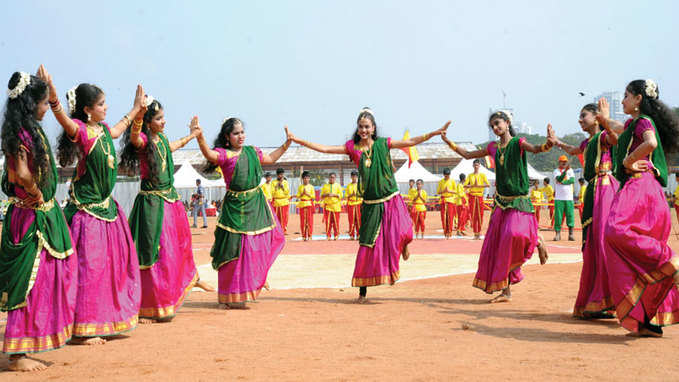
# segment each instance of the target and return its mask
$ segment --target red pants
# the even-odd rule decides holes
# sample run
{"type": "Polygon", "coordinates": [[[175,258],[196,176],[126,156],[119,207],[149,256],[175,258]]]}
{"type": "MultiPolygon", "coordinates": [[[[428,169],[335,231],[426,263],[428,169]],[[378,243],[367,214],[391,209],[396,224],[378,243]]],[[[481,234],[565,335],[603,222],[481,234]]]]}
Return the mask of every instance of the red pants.
{"type": "Polygon", "coordinates": [[[340,212],[333,212],[324,210],[325,217],[326,231],[327,238],[331,238],[331,231],[334,232],[334,237],[337,238],[339,234],[339,222],[340,212]]]}
{"type": "Polygon", "coordinates": [[[674,206],[678,221],[679,221],[679,205],[676,205],[674,206]]]}
{"type": "Polygon", "coordinates": [[[447,236],[451,234],[454,228],[454,220],[456,213],[456,206],[452,203],[448,203],[441,200],[440,204],[441,206],[440,214],[441,214],[442,227],[445,235],[447,236]]]}
{"type": "Polygon", "coordinates": [[[463,232],[468,219],[468,213],[467,208],[464,204],[456,205],[458,223],[457,228],[457,230],[463,232]]]}
{"type": "Polygon", "coordinates": [[[537,221],[538,227],[539,229],[540,221],[540,212],[541,206],[534,206],[535,213],[534,211],[534,213],[537,221]]]}
{"type": "Polygon", "coordinates": [[[289,212],[289,205],[285,205],[287,206],[274,207],[275,213],[283,229],[284,233],[287,233],[288,216],[289,212]]]}
{"type": "Polygon", "coordinates": [[[416,233],[419,232],[424,233],[425,226],[424,222],[425,222],[426,215],[426,211],[418,212],[416,210],[415,215],[415,219],[414,223],[416,233]]]}
{"type": "Polygon", "coordinates": [[[484,208],[484,200],[482,196],[469,195],[469,199],[471,214],[472,227],[474,234],[480,234],[483,222],[484,208]]]}
{"type": "Polygon", "coordinates": [[[313,233],[313,216],[314,206],[309,206],[300,208],[300,224],[301,234],[303,238],[311,238],[313,233]]]}
{"type": "Polygon", "coordinates": [[[575,208],[577,208],[580,214],[581,220],[582,220],[584,205],[585,204],[581,203],[575,208]]]}
{"type": "Polygon", "coordinates": [[[361,205],[347,205],[347,209],[349,228],[349,234],[352,238],[357,236],[360,228],[361,210],[361,205]]]}
{"type": "Polygon", "coordinates": [[[550,223],[551,221],[550,226],[553,227],[554,225],[554,203],[552,200],[550,207],[549,205],[549,209],[550,223]]]}

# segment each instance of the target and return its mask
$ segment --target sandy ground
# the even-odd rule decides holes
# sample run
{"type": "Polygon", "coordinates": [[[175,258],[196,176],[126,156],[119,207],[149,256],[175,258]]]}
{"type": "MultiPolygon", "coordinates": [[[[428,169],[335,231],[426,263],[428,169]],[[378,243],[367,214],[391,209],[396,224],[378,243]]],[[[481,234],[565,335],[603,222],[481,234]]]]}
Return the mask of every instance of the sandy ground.
{"type": "MultiPolygon", "coordinates": [[[[450,240],[432,239],[418,240],[411,245],[412,259],[401,263],[402,281],[393,286],[368,288],[369,305],[353,305],[358,290],[348,287],[357,244],[348,240],[295,242],[298,220],[291,214],[288,243],[270,273],[271,291],[263,292],[248,310],[219,310],[215,293],[193,292],[172,323],[142,325],[125,336],[98,346],[71,346],[34,356],[50,364],[49,370],[35,373],[0,372],[0,380],[77,380],[92,379],[118,381],[141,380],[161,381],[262,380],[481,380],[489,377],[495,380],[624,380],[663,381],[679,379],[679,327],[669,327],[662,339],[637,339],[626,336],[615,320],[583,321],[571,318],[572,306],[577,292],[580,268],[579,242],[550,242],[554,234],[544,231],[554,264],[524,266],[526,279],[513,288],[513,302],[488,305],[489,296],[471,286],[475,264],[482,242],[462,238],[450,240]]],[[[210,280],[209,253],[215,219],[211,219],[209,229],[193,229],[196,262],[203,277],[210,280]]],[[[427,236],[441,235],[438,214],[429,214],[427,236]]],[[[7,367],[7,356],[0,356],[0,370],[7,367]]],[[[316,215],[316,233],[321,233],[320,218],[316,215]]],[[[673,233],[671,245],[676,249],[679,243],[673,233]]]]}

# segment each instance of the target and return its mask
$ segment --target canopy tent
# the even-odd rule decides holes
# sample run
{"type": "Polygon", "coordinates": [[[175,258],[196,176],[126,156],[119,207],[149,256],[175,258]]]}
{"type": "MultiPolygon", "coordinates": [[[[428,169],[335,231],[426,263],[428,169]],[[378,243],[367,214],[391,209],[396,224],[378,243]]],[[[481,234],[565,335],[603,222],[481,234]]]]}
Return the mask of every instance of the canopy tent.
{"type": "Polygon", "coordinates": [[[528,163],[527,165],[527,169],[528,175],[530,179],[534,179],[541,180],[545,178],[545,175],[541,173],[536,170],[528,163]]]}
{"type": "Polygon", "coordinates": [[[421,179],[425,182],[438,182],[442,177],[431,173],[427,170],[417,161],[413,162],[410,168],[408,166],[408,160],[398,169],[394,175],[397,182],[400,183],[407,183],[411,179],[418,180],[416,179],[421,179]]]}
{"type": "MultiPolygon", "coordinates": [[[[473,160],[467,159],[462,159],[455,168],[451,169],[451,178],[458,183],[459,179],[459,175],[462,174],[468,175],[474,172],[473,164],[473,160]]],[[[484,173],[489,182],[494,181],[496,177],[494,172],[491,171],[482,165],[480,167],[479,172],[484,173]]]]}
{"type": "Polygon", "coordinates": [[[222,179],[212,180],[207,179],[195,170],[188,160],[183,162],[179,170],[174,175],[174,185],[180,195],[182,200],[189,201],[192,193],[194,193],[196,188],[196,180],[201,179],[201,186],[205,189],[206,199],[207,202],[220,199],[223,197],[225,190],[225,185],[222,179]]]}

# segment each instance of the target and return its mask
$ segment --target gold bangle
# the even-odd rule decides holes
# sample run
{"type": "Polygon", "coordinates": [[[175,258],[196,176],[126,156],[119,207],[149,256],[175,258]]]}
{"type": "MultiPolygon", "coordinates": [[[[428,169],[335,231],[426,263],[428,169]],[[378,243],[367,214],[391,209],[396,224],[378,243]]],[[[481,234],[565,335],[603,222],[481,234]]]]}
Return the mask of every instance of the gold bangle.
{"type": "Polygon", "coordinates": [[[450,148],[454,151],[456,151],[457,147],[457,145],[453,142],[452,141],[448,144],[450,148]]]}
{"type": "Polygon", "coordinates": [[[130,125],[131,124],[131,120],[127,114],[125,114],[122,119],[124,119],[126,121],[126,125],[130,125]]]}
{"type": "Polygon", "coordinates": [[[62,108],[61,104],[58,104],[56,107],[52,108],[52,112],[55,114],[59,113],[63,111],[63,106],[62,108]]]}

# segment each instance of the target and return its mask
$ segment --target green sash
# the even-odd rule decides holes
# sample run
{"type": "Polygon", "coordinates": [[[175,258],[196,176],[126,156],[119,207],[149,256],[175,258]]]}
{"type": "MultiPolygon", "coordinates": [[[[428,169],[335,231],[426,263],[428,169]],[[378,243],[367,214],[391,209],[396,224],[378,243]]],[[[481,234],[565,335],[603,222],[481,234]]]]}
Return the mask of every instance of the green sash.
{"type": "MultiPolygon", "coordinates": [[[[587,236],[587,231],[592,221],[594,198],[597,183],[598,171],[603,153],[602,146],[602,133],[600,132],[592,137],[587,144],[584,152],[585,162],[583,174],[588,183],[585,193],[583,203],[583,209],[581,219],[583,230],[583,247],[587,236]]],[[[612,161],[612,173],[615,173],[616,157],[616,152],[614,148],[610,148],[610,152],[612,161]]]]}
{"type": "Polygon", "coordinates": [[[262,189],[259,185],[263,171],[256,150],[251,146],[244,146],[236,163],[230,184],[223,201],[219,219],[215,233],[215,241],[211,250],[212,264],[213,268],[217,270],[223,265],[238,258],[240,254],[242,234],[255,235],[272,230],[276,226],[270,206],[262,189]]]}
{"type": "Polygon", "coordinates": [[[495,206],[504,209],[515,209],[520,211],[534,213],[533,205],[529,196],[529,178],[527,172],[527,162],[525,152],[521,152],[520,142],[518,137],[513,137],[501,151],[498,141],[497,150],[495,154],[496,176],[496,187],[495,206]],[[504,153],[503,161],[499,160],[504,153]]]}
{"type": "Polygon", "coordinates": [[[645,115],[640,115],[637,119],[633,120],[625,130],[618,138],[617,151],[617,157],[615,163],[616,167],[615,176],[619,180],[621,189],[630,176],[630,174],[627,174],[622,163],[629,153],[629,150],[633,141],[634,130],[639,119],[647,119],[653,125],[657,142],[657,146],[650,155],[650,159],[654,167],[654,172],[658,181],[662,187],[667,187],[667,166],[664,151],[653,120],[649,117],[645,115]]]}
{"type": "Polygon", "coordinates": [[[73,253],[72,244],[66,221],[60,207],[55,203],[54,198],[58,179],[56,165],[51,150],[41,129],[38,129],[41,140],[50,161],[50,170],[48,181],[42,191],[43,197],[46,202],[35,210],[35,219],[19,242],[14,244],[10,230],[12,223],[12,215],[15,205],[19,201],[16,197],[15,185],[9,182],[7,170],[4,171],[2,178],[2,191],[10,197],[10,205],[7,211],[3,225],[0,246],[0,310],[5,311],[17,309],[26,306],[26,297],[34,284],[40,261],[39,253],[45,248],[51,256],[60,259],[64,259],[73,253]]]}
{"type": "Polygon", "coordinates": [[[164,134],[159,133],[159,143],[153,143],[149,137],[147,144],[147,150],[149,149],[148,145],[157,144],[157,149],[154,153],[155,160],[158,165],[159,173],[156,178],[157,183],[153,183],[153,177],[149,175],[146,179],[142,179],[141,190],[135,200],[129,219],[130,228],[135,243],[141,269],[147,269],[151,267],[158,261],[159,243],[164,213],[164,202],[175,203],[179,198],[173,185],[174,179],[173,175],[174,167],[171,150],[167,139],[164,134]]]}
{"type": "Polygon", "coordinates": [[[96,139],[85,159],[86,169],[83,175],[78,178],[77,174],[72,181],[69,193],[71,197],[69,203],[65,208],[64,212],[69,223],[78,210],[82,210],[99,219],[111,222],[117,218],[117,207],[111,196],[117,177],[117,163],[114,143],[107,127],[100,123],[103,131],[96,139]]]}
{"type": "Polygon", "coordinates": [[[387,139],[380,137],[373,144],[371,151],[363,152],[360,159],[359,167],[358,194],[364,199],[361,208],[361,224],[359,230],[359,244],[364,246],[373,247],[379,233],[384,211],[384,203],[398,194],[399,190],[394,175],[387,139]],[[370,162],[370,166],[365,165],[370,162]]]}

